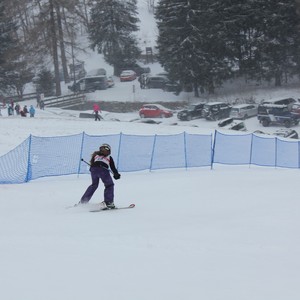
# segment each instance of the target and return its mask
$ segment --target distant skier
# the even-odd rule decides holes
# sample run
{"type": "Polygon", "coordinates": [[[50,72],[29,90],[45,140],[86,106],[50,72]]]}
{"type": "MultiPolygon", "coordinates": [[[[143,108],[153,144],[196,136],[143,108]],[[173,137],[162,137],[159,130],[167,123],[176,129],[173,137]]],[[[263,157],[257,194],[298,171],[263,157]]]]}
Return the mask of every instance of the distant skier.
{"type": "Polygon", "coordinates": [[[111,149],[110,145],[106,144],[102,144],[99,149],[99,151],[95,151],[92,155],[90,162],[91,167],[90,168],[92,183],[87,189],[80,201],[81,204],[88,203],[97,189],[99,184],[99,179],[101,179],[105,187],[104,192],[104,201],[100,203],[101,209],[111,209],[115,208],[114,201],[114,183],[112,179],[110,173],[110,169],[113,173],[114,180],[120,179],[121,176],[115,166],[114,160],[111,156],[111,149]]]}
{"type": "Polygon", "coordinates": [[[21,114],[20,113],[21,108],[19,104],[17,103],[15,106],[15,110],[17,115],[21,114]]]}
{"type": "Polygon", "coordinates": [[[40,104],[39,102],[40,108],[42,110],[44,110],[45,106],[45,102],[42,100],[40,100],[40,104]]]}
{"type": "Polygon", "coordinates": [[[13,107],[10,105],[8,107],[8,116],[12,116],[14,113],[13,107]]]}
{"type": "Polygon", "coordinates": [[[100,117],[99,112],[101,112],[100,108],[98,104],[94,104],[93,107],[93,108],[95,115],[95,121],[98,121],[96,120],[100,121],[100,117]]]}
{"type": "Polygon", "coordinates": [[[34,117],[35,115],[35,109],[32,104],[31,106],[30,104],[30,108],[29,111],[30,117],[34,117]]]}
{"type": "Polygon", "coordinates": [[[26,117],[28,112],[29,112],[26,104],[23,108],[23,112],[25,115],[26,117]]]}

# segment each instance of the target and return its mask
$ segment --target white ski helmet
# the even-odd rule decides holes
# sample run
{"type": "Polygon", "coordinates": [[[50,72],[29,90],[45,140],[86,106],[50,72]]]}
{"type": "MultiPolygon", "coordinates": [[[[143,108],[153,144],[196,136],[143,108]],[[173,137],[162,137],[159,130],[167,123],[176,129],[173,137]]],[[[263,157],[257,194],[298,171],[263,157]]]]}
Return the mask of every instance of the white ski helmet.
{"type": "Polygon", "coordinates": [[[102,144],[99,148],[100,151],[102,151],[106,152],[106,155],[110,155],[111,153],[111,148],[109,144],[103,143],[105,144],[102,144]]]}

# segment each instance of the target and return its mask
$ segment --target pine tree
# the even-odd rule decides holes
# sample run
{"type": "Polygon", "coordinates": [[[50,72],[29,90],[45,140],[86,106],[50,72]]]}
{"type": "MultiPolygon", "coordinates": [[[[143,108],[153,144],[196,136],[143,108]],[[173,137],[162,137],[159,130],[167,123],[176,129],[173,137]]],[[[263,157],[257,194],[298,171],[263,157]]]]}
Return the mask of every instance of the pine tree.
{"type": "Polygon", "coordinates": [[[4,90],[8,88],[9,85],[7,81],[8,76],[7,75],[8,73],[12,74],[13,69],[13,65],[15,62],[17,47],[18,47],[17,42],[14,37],[16,32],[17,28],[16,24],[14,23],[12,19],[8,18],[6,11],[5,1],[1,0],[0,3],[0,89],[4,90]]]}
{"type": "Polygon", "coordinates": [[[226,45],[223,39],[223,31],[218,19],[218,13],[210,0],[204,0],[200,1],[196,0],[174,0],[176,1],[161,0],[158,5],[156,13],[156,17],[158,21],[159,37],[158,36],[159,61],[176,79],[180,79],[182,83],[193,82],[196,97],[199,85],[213,94],[215,86],[221,84],[224,79],[229,75],[230,67],[228,59],[226,59],[227,51],[226,45]]]}
{"type": "Polygon", "coordinates": [[[281,85],[283,75],[294,74],[298,59],[299,40],[298,35],[299,18],[296,14],[294,0],[281,1],[279,0],[269,0],[265,1],[257,0],[249,0],[245,4],[243,0],[232,0],[227,2],[227,15],[224,21],[228,26],[228,40],[231,43],[234,55],[238,63],[240,74],[258,81],[275,79],[275,85],[281,85]]]}
{"type": "Polygon", "coordinates": [[[260,51],[260,63],[264,78],[268,80],[274,79],[276,87],[282,85],[283,78],[286,78],[294,73],[296,68],[295,68],[298,61],[299,54],[299,27],[300,21],[296,12],[295,1],[291,0],[282,1],[278,0],[273,0],[271,1],[266,1],[265,11],[266,12],[262,28],[263,35],[258,46],[258,51],[260,51]]]}
{"type": "Polygon", "coordinates": [[[114,66],[115,75],[119,75],[119,71],[122,67],[122,65],[134,63],[140,54],[140,50],[138,46],[136,37],[134,34],[138,29],[137,23],[139,20],[137,17],[137,0],[97,0],[92,5],[89,26],[89,37],[92,49],[97,49],[99,53],[103,53],[106,62],[114,66]]]}

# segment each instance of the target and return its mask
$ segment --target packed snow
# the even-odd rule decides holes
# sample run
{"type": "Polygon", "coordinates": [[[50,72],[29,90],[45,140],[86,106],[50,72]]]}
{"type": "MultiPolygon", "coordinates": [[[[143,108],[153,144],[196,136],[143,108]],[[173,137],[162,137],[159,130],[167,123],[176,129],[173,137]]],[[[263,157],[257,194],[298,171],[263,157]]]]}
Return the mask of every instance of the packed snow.
{"type": "MultiPolygon", "coordinates": [[[[1,299],[14,300],[80,300],[84,299],[135,300],[197,300],[201,299],[214,300],[298,300],[300,293],[299,231],[300,225],[300,203],[296,195],[299,182],[299,170],[257,167],[225,166],[215,165],[213,170],[206,168],[162,170],[122,173],[121,179],[115,182],[115,204],[122,207],[135,202],[135,209],[89,213],[103,198],[103,188],[101,184],[88,205],[69,208],[78,202],[91,181],[89,175],[76,175],[38,179],[25,184],[0,185],[0,215],[1,299]]],[[[102,122],[79,118],[80,112],[47,107],[44,111],[37,108],[35,118],[12,116],[8,117],[4,109],[0,118],[0,156],[14,149],[31,134],[37,136],[61,136],[85,132],[92,135],[105,135],[119,133],[142,135],[189,133],[206,134],[218,129],[217,123],[200,119],[182,123],[175,117],[161,120],[161,124],[144,124],[133,120],[139,119],[138,112],[122,114],[102,111],[102,122]]],[[[126,98],[127,101],[145,101],[153,102],[157,99],[167,101],[171,98],[193,102],[198,101],[188,94],[183,94],[178,97],[171,93],[149,90],[142,94],[136,81],[136,94],[132,94],[132,83],[121,83],[116,81],[115,87],[106,91],[90,94],[100,102],[126,98]]],[[[248,93],[257,99],[263,99],[275,97],[299,97],[299,91],[295,89],[270,90],[256,89],[248,93]]],[[[249,132],[260,130],[272,133],[279,127],[262,128],[255,117],[244,121],[249,132]]],[[[87,64],[91,69],[96,67],[93,61],[100,61],[99,56],[91,54],[87,64]]],[[[35,105],[35,101],[27,101],[20,104],[35,105]]],[[[159,71],[159,66],[153,64],[152,69],[159,71]]],[[[238,94],[231,97],[242,97],[238,94]]]]}
{"type": "MultiPolygon", "coordinates": [[[[1,270],[2,286],[0,293],[3,299],[17,300],[90,299],[144,299],[196,299],[295,300],[299,298],[299,249],[300,205],[296,195],[299,170],[230,166],[215,166],[213,170],[206,168],[183,170],[164,170],[123,173],[121,179],[115,182],[115,202],[118,207],[136,203],[135,209],[94,213],[88,211],[103,199],[103,188],[101,184],[87,207],[66,208],[77,203],[91,181],[88,175],[45,178],[18,185],[0,185],[1,198],[0,203],[1,270]]],[[[218,128],[217,123],[199,119],[188,122],[177,121],[176,115],[157,124],[145,124],[132,121],[138,119],[138,112],[124,114],[101,112],[104,120],[100,122],[79,118],[79,112],[49,108],[43,111],[38,109],[35,118],[2,115],[0,131],[1,138],[0,151],[1,156],[12,150],[31,134],[37,136],[59,136],[84,132],[94,135],[104,135],[122,132],[135,135],[172,134],[184,132],[199,134],[211,132],[218,128]]],[[[248,130],[262,129],[256,118],[245,120],[248,130]]],[[[268,127],[268,131],[275,131],[279,127],[268,127]]]]}

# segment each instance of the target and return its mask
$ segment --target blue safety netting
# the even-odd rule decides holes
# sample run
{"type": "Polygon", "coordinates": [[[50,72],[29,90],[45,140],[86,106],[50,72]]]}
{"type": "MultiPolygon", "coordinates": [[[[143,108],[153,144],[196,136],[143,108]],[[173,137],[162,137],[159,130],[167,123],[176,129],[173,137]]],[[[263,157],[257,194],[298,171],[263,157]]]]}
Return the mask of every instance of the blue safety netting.
{"type": "Polygon", "coordinates": [[[216,131],[215,136],[183,133],[175,135],[133,135],[121,134],[94,136],[83,133],[70,136],[48,137],[39,137],[31,136],[16,148],[0,158],[0,183],[20,183],[47,176],[55,176],[73,174],[89,174],[89,166],[81,158],[88,162],[93,152],[97,150],[101,144],[106,143],[110,144],[112,148],[112,155],[119,171],[124,172],[173,168],[186,168],[212,166],[216,164],[245,165],[245,164],[262,166],[292,168],[299,168],[300,155],[299,142],[283,140],[277,138],[263,137],[252,134],[245,134],[233,135],[221,133],[216,131]]]}

